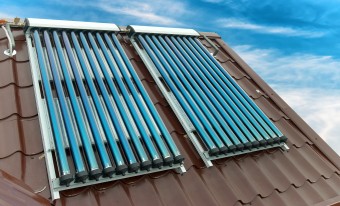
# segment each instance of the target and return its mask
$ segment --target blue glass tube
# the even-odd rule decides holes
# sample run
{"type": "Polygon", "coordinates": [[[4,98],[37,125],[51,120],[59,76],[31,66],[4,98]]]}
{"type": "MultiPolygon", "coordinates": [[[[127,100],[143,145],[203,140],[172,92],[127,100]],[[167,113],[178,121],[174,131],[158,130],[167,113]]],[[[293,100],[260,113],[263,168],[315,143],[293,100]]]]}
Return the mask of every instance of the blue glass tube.
{"type": "MultiPolygon", "coordinates": [[[[231,91],[233,86],[228,80],[215,74],[212,69],[212,76],[219,82],[223,89],[224,88],[229,88],[228,92],[227,93],[235,104],[239,109],[248,119],[257,131],[266,139],[270,139],[270,136],[264,129],[254,118],[251,113],[247,110],[245,105],[244,105],[238,100],[236,96],[238,92],[236,90],[236,93],[231,91]]],[[[205,56],[204,52],[199,52],[195,49],[199,49],[199,47],[198,46],[194,44],[194,46],[185,38],[183,38],[183,40],[188,47],[198,59],[206,68],[211,69],[212,66],[215,66],[212,64],[208,64],[206,60],[202,56],[205,56]]],[[[270,132],[274,134],[272,131],[270,132]]],[[[208,58],[207,60],[210,61],[208,58]]],[[[252,133],[255,135],[257,134],[252,133]]],[[[250,124],[249,127],[250,129],[250,124]]]]}
{"type": "MultiPolygon", "coordinates": [[[[120,60],[118,55],[114,48],[112,43],[107,34],[105,34],[107,44],[115,61],[119,68],[120,72],[122,75],[139,109],[145,122],[148,127],[150,132],[158,147],[161,154],[162,154],[164,162],[167,164],[172,164],[173,159],[160,136],[156,130],[156,125],[152,122],[151,117],[147,111],[147,109],[142,102],[138,94],[134,85],[126,71],[121,60],[120,60]]],[[[118,85],[124,85],[124,84],[117,71],[109,55],[109,53],[100,34],[97,32],[96,36],[99,43],[106,59],[115,78],[122,83],[118,83],[118,85]]],[[[140,128],[143,128],[143,125],[140,125],[140,128]]],[[[138,124],[142,122],[138,122],[138,124]]]]}
{"type": "Polygon", "coordinates": [[[70,148],[75,166],[76,174],[76,180],[85,181],[88,175],[83,162],[78,143],[77,142],[75,131],[73,127],[73,124],[71,119],[70,112],[68,108],[65,96],[59,75],[54,55],[54,52],[52,47],[50,38],[49,33],[45,30],[43,33],[49,61],[52,74],[54,81],[59,102],[61,111],[61,115],[63,119],[70,148]]]}
{"type": "Polygon", "coordinates": [[[252,118],[249,112],[244,112],[244,107],[242,107],[242,104],[238,105],[237,103],[233,102],[234,98],[233,99],[234,95],[233,93],[229,91],[228,87],[225,87],[223,81],[221,81],[219,77],[213,72],[209,71],[210,67],[203,59],[198,52],[194,50],[191,46],[192,45],[187,45],[183,42],[187,39],[182,40],[181,38],[177,37],[178,42],[182,45],[189,55],[200,68],[201,70],[204,69],[203,73],[207,74],[207,72],[209,72],[209,76],[213,77],[214,81],[219,84],[220,88],[221,86],[224,91],[223,94],[225,94],[229,99],[231,104],[230,104],[234,110],[248,129],[254,136],[258,141],[263,140],[263,137],[268,138],[268,134],[264,131],[262,127],[257,127],[259,128],[254,127],[254,126],[248,118],[252,118]]]}
{"type": "Polygon", "coordinates": [[[101,172],[100,172],[99,168],[92,146],[89,135],[88,135],[86,127],[84,120],[87,117],[83,117],[82,113],[80,109],[75,91],[74,87],[73,86],[71,78],[66,65],[65,58],[59,38],[58,32],[54,31],[53,32],[53,37],[57,52],[61,68],[66,85],[69,96],[75,117],[78,128],[78,129],[80,136],[87,160],[88,165],[90,169],[90,176],[91,176],[97,179],[101,172]]]}
{"type": "Polygon", "coordinates": [[[113,168],[108,155],[104,144],[100,135],[99,129],[97,124],[94,118],[95,117],[93,111],[92,111],[90,102],[82,79],[78,70],[78,65],[77,67],[76,61],[70,42],[66,32],[64,31],[62,34],[65,46],[69,59],[74,77],[78,86],[79,91],[82,102],[84,106],[84,108],[94,139],[101,161],[103,168],[103,173],[106,175],[111,176],[114,172],[114,168],[113,168]]]}
{"type": "MultiPolygon", "coordinates": [[[[217,117],[225,120],[222,120],[225,130],[228,134],[236,146],[240,149],[242,149],[243,145],[239,145],[240,141],[244,144],[248,143],[251,145],[249,142],[231,119],[228,113],[226,113],[221,105],[216,99],[212,93],[216,91],[210,91],[207,87],[199,77],[193,70],[189,64],[185,59],[179,52],[175,46],[171,42],[168,44],[166,43],[162,36],[158,36],[159,41],[161,42],[163,46],[171,57],[174,62],[176,63],[178,68],[176,70],[181,73],[182,76],[187,77],[187,80],[193,85],[195,85],[196,90],[202,89],[203,93],[208,97],[210,101],[206,104],[213,103],[209,106],[214,106],[217,112],[212,113],[219,116],[217,117]],[[240,136],[238,138],[233,131],[240,136]],[[232,128],[228,127],[229,124],[232,128]]],[[[201,93],[202,98],[206,98],[202,95],[201,93]]],[[[172,68],[176,68],[175,66],[172,68]]]]}
{"type": "Polygon", "coordinates": [[[181,61],[177,63],[179,64],[183,63],[186,67],[182,67],[184,72],[185,71],[190,73],[190,74],[195,80],[207,95],[221,114],[221,115],[225,117],[226,120],[242,143],[245,144],[249,143],[249,141],[234,122],[228,113],[230,113],[235,116],[236,116],[233,112],[226,104],[221,104],[225,102],[224,101],[222,97],[218,94],[217,94],[215,90],[207,86],[206,82],[207,82],[205,78],[201,78],[197,73],[201,72],[200,71],[196,66],[190,59],[186,60],[186,58],[181,53],[175,46],[168,37],[165,37],[166,41],[166,43],[164,40],[162,36],[159,36],[160,41],[165,45],[169,46],[171,49],[171,51],[175,53],[174,59],[176,59],[176,57],[181,61]]]}
{"type": "MultiPolygon", "coordinates": [[[[160,157],[154,146],[154,145],[147,133],[141,122],[141,120],[132,103],[127,90],[123,81],[116,70],[115,66],[114,66],[112,61],[110,61],[110,58],[107,50],[100,36],[100,34],[98,40],[101,44],[102,48],[102,50],[113,75],[118,85],[129,110],[132,115],[133,118],[144,142],[150,154],[152,161],[154,167],[159,167],[162,165],[163,161],[160,157]]],[[[110,84],[109,87],[111,85],[110,89],[115,90],[113,81],[111,79],[108,75],[108,73],[107,72],[106,78],[109,83],[110,80],[110,84]]]]}
{"type": "Polygon", "coordinates": [[[254,114],[261,116],[256,118],[258,119],[262,118],[263,121],[275,132],[278,137],[283,137],[284,141],[286,139],[281,132],[269,119],[259,108],[236,83],[217,61],[218,60],[214,59],[199,41],[198,39],[195,39],[196,44],[200,47],[200,51],[205,53],[205,55],[203,55],[203,57],[210,60],[211,61],[207,61],[211,64],[212,63],[220,70],[224,77],[228,79],[243,97],[244,98],[240,98],[243,104],[251,106],[248,108],[252,111],[255,110],[254,114]]]}
{"type": "MultiPolygon", "coordinates": [[[[118,173],[123,173],[128,169],[121,154],[117,144],[111,130],[103,108],[103,106],[99,98],[99,95],[89,72],[89,68],[87,66],[75,33],[71,31],[71,35],[80,64],[82,68],[83,73],[89,89],[96,109],[100,120],[102,124],[104,132],[106,136],[107,142],[108,142],[116,164],[116,169],[118,173]]],[[[86,40],[84,42],[84,35],[80,31],[80,36],[86,55],[96,79],[98,83],[102,79],[99,75],[95,64],[88,47],[86,40]]],[[[109,97],[104,94],[103,97],[105,101],[109,97]]],[[[100,84],[98,85],[101,89],[103,89],[100,84]]],[[[104,87],[106,92],[105,85],[104,87]]]]}
{"type": "Polygon", "coordinates": [[[172,43],[173,41],[177,47],[181,48],[183,52],[185,52],[187,58],[191,60],[200,70],[201,71],[199,74],[204,76],[205,77],[210,81],[209,86],[213,85],[218,92],[223,98],[225,103],[236,113],[237,117],[238,118],[234,118],[236,121],[237,119],[236,124],[238,124],[240,129],[241,129],[247,138],[252,142],[258,143],[259,142],[255,140],[261,140],[263,139],[259,133],[255,130],[251,124],[238,109],[235,104],[231,101],[230,97],[226,94],[227,90],[226,92],[213,77],[211,73],[207,70],[206,69],[204,64],[203,66],[187,47],[179,38],[171,37],[172,43]],[[243,121],[242,122],[238,121],[239,120],[243,121]]]}
{"type": "MultiPolygon", "coordinates": [[[[211,103],[207,97],[197,85],[197,84],[193,82],[191,78],[187,78],[182,74],[177,66],[171,58],[167,52],[154,35],[152,35],[151,39],[152,37],[153,42],[158,48],[167,62],[167,63],[163,64],[168,73],[172,79],[176,79],[178,78],[182,84],[177,86],[182,88],[183,84],[186,89],[187,89],[189,94],[194,97],[195,100],[197,104],[209,110],[211,112],[207,114],[212,116],[211,117],[211,118],[215,117],[214,120],[215,122],[216,120],[220,123],[221,127],[225,129],[226,124],[223,119],[214,107],[212,107],[211,103]],[[188,83],[190,82],[191,84],[188,83]]],[[[230,150],[234,150],[236,147],[234,143],[230,140],[227,134],[221,131],[219,134],[224,143],[228,148],[230,150]]],[[[238,142],[235,144],[240,144],[239,139],[234,140],[238,142]]]]}
{"type": "MultiPolygon", "coordinates": [[[[130,170],[132,169],[134,170],[140,166],[136,166],[137,161],[134,155],[131,147],[123,131],[121,124],[120,124],[112,104],[109,98],[109,94],[103,81],[99,73],[99,69],[94,63],[91,56],[89,57],[91,58],[90,62],[94,74],[103,96],[110,116],[113,123],[119,139],[123,147],[124,151],[129,163],[130,170]]],[[[101,68],[103,74],[109,85],[112,85],[113,83],[106,68],[95,41],[91,33],[89,31],[88,35],[92,48],[101,68]]],[[[121,115],[126,115],[120,100],[118,92],[116,88],[112,86],[111,91],[114,99],[120,113],[125,113],[121,115]]],[[[89,53],[89,48],[86,41],[85,36],[81,33],[82,42],[83,42],[85,49],[89,53]]],[[[142,149],[142,147],[139,143],[138,150],[142,149]]],[[[133,128],[131,127],[127,127],[128,130],[133,128]]],[[[133,138],[137,138],[135,134],[133,138]]],[[[140,153],[143,154],[143,151],[140,153]]],[[[134,135],[134,131],[133,132],[134,135]]]]}
{"type": "Polygon", "coordinates": [[[60,176],[60,184],[62,185],[66,184],[67,186],[73,179],[70,169],[68,164],[67,157],[64,147],[61,130],[57,116],[51,87],[48,76],[46,64],[40,38],[39,32],[36,29],[33,34],[34,41],[38,58],[38,60],[44,91],[44,95],[46,99],[47,105],[48,110],[52,128],[53,135],[55,146],[56,154],[58,161],[60,176]]]}
{"type": "Polygon", "coordinates": [[[167,83],[171,90],[174,94],[181,105],[186,112],[188,116],[192,122],[202,138],[206,144],[210,153],[211,154],[215,154],[219,152],[222,148],[225,152],[227,149],[218,137],[217,135],[209,125],[207,125],[206,120],[201,114],[199,109],[188,95],[185,96],[185,98],[188,102],[188,103],[184,101],[184,100],[178,89],[173,84],[165,71],[163,67],[153,52],[155,50],[153,47],[151,51],[151,49],[144,39],[141,35],[138,35],[138,38],[141,43],[162,76],[167,83]],[[210,137],[206,132],[201,125],[201,124],[196,118],[196,116],[202,121],[200,122],[205,122],[205,127],[207,127],[209,132],[213,136],[210,136],[214,139],[214,143],[210,138],[210,137]],[[192,114],[190,109],[191,107],[194,111],[196,115],[197,116],[192,114]]]}
{"type": "MultiPolygon", "coordinates": [[[[190,66],[188,70],[192,73],[197,75],[201,81],[203,81],[205,85],[209,88],[210,91],[222,106],[222,107],[228,116],[226,116],[226,119],[229,115],[233,121],[237,126],[233,128],[233,130],[238,136],[238,138],[242,138],[246,137],[248,141],[253,143],[252,144],[256,147],[259,143],[246,128],[237,115],[232,109],[226,100],[226,98],[222,96],[218,90],[216,90],[216,85],[213,84],[216,82],[211,82],[211,79],[210,79],[204,75],[204,74],[200,69],[190,57],[179,43],[174,39],[170,40],[170,38],[169,37],[165,37],[166,42],[170,45],[175,45],[174,49],[178,50],[179,52],[178,57],[182,58],[183,62],[187,61],[191,67],[191,69],[190,70],[190,66]]],[[[250,145],[246,143],[247,145],[245,146],[250,147],[250,145]]]]}
{"type": "MultiPolygon", "coordinates": [[[[150,112],[159,128],[169,147],[174,157],[175,164],[183,161],[184,159],[182,155],[180,153],[172,138],[169,133],[160,117],[153,104],[150,98],[140,80],[129,60],[126,55],[115,34],[111,34],[112,38],[117,49],[132,77],[146,104],[150,112]]],[[[109,37],[106,33],[105,36],[106,42],[110,42],[109,37]]]]}

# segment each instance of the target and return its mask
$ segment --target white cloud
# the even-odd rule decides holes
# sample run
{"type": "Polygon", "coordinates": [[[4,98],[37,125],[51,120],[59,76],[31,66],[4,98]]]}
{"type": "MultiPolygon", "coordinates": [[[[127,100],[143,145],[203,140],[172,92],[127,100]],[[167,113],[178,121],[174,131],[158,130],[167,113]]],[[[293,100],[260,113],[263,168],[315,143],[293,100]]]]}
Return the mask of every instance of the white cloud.
{"type": "Polygon", "coordinates": [[[340,144],[339,139],[340,127],[339,129],[340,121],[340,89],[336,90],[327,90],[306,88],[302,88],[286,89],[280,87],[276,89],[276,90],[285,101],[299,114],[303,117],[303,118],[340,156],[340,144]]]}
{"type": "Polygon", "coordinates": [[[220,26],[225,28],[238,29],[254,31],[254,32],[272,34],[287,36],[297,36],[311,38],[315,38],[324,36],[326,33],[324,32],[308,30],[298,29],[293,28],[289,27],[284,27],[270,26],[258,24],[253,23],[239,19],[231,18],[224,18],[217,21],[220,26]]]}
{"type": "Polygon", "coordinates": [[[283,55],[278,50],[272,49],[261,49],[255,48],[249,45],[234,46],[234,48],[237,52],[264,80],[269,83],[290,106],[335,150],[340,155],[340,143],[339,139],[340,129],[340,61],[330,56],[321,56],[309,54],[297,54],[283,55]]]}
{"type": "Polygon", "coordinates": [[[249,45],[234,46],[234,49],[251,65],[256,69],[258,73],[265,78],[268,82],[291,85],[298,85],[302,87],[315,87],[340,88],[340,59],[335,59],[331,56],[322,56],[310,54],[305,54],[297,53],[289,55],[283,55],[278,50],[272,49],[261,49],[255,48],[249,45]]]}
{"type": "Polygon", "coordinates": [[[185,14],[187,10],[185,4],[179,1],[171,1],[167,0],[163,1],[155,1],[147,0],[141,1],[133,0],[128,3],[121,1],[102,1],[94,5],[102,10],[110,13],[123,15],[132,18],[131,21],[135,21],[152,24],[161,25],[182,25],[182,23],[177,20],[175,20],[185,14]]]}

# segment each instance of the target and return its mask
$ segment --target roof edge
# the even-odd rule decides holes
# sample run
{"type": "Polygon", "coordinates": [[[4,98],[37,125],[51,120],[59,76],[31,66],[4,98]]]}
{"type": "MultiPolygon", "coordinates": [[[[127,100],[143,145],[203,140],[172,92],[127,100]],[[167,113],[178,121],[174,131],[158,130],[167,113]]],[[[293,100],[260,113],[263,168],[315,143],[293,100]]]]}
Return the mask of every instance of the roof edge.
{"type": "Polygon", "coordinates": [[[327,200],[325,200],[316,204],[313,205],[315,206],[320,206],[329,205],[333,206],[338,205],[340,204],[340,195],[338,196],[337,196],[327,200]]]}
{"type": "Polygon", "coordinates": [[[238,64],[257,84],[262,86],[261,88],[276,104],[296,125],[318,148],[321,152],[325,154],[328,159],[336,168],[340,170],[340,156],[314,131],[293,109],[270,87],[244,60],[221,39],[217,38],[216,41],[220,44],[221,48],[225,50],[238,64]]]}
{"type": "Polygon", "coordinates": [[[0,202],[2,198],[4,198],[4,202],[2,203],[7,203],[15,205],[23,202],[24,200],[29,206],[29,204],[40,205],[50,205],[50,203],[48,199],[46,199],[35,192],[27,185],[22,181],[17,179],[11,175],[5,172],[0,169],[0,184],[2,185],[6,185],[6,189],[12,191],[13,194],[9,197],[8,198],[7,194],[0,193],[0,202]]]}

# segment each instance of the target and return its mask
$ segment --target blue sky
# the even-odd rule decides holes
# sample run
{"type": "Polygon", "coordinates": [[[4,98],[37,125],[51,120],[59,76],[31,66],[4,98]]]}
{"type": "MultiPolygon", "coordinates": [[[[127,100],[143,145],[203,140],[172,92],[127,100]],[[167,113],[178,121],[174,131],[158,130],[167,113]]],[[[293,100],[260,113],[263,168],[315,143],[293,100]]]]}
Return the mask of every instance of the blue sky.
{"type": "Polygon", "coordinates": [[[142,0],[116,1],[102,0],[95,1],[79,0],[68,1],[52,0],[36,1],[19,0],[13,1],[3,0],[0,12],[0,17],[29,17],[59,19],[106,22],[111,22],[121,25],[135,24],[193,28],[202,31],[215,31],[251,65],[306,121],[340,154],[340,47],[339,35],[340,1],[336,0],[319,1],[313,0],[287,0],[283,1],[269,0],[256,1],[244,0],[164,0],[160,1],[142,0]]]}

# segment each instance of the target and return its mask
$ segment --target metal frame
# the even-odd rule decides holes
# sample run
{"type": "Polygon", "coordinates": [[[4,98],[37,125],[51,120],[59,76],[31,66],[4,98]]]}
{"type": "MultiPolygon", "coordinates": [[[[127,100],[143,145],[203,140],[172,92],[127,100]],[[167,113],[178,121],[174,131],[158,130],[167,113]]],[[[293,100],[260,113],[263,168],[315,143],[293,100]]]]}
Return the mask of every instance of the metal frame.
{"type": "Polygon", "coordinates": [[[278,147],[285,151],[290,148],[284,143],[279,143],[258,148],[246,149],[243,150],[225,154],[221,154],[216,156],[210,156],[198,139],[197,135],[195,134],[196,130],[192,123],[185,112],[183,110],[178,101],[172,92],[167,90],[167,85],[164,85],[161,80],[162,76],[161,75],[152,61],[144,49],[140,47],[133,35],[130,40],[132,44],[141,58],[145,64],[151,75],[159,88],[178,118],[187,134],[187,136],[191,141],[200,156],[207,167],[213,167],[212,160],[224,158],[237,155],[264,150],[266,149],[278,147]]]}
{"type": "Polygon", "coordinates": [[[203,153],[206,158],[207,159],[211,161],[214,160],[229,157],[237,155],[246,154],[250,153],[251,152],[263,151],[263,150],[275,148],[280,148],[284,151],[290,150],[287,144],[285,143],[277,143],[272,145],[263,146],[259,148],[245,149],[241,151],[237,151],[232,153],[218,155],[216,156],[210,156],[207,151],[203,151],[203,153]]]}
{"type": "MultiPolygon", "coordinates": [[[[36,52],[32,44],[32,38],[29,30],[26,30],[25,35],[27,43],[30,62],[32,73],[32,77],[36,102],[37,106],[38,113],[44,152],[45,161],[46,163],[52,200],[59,199],[60,197],[59,191],[72,189],[100,183],[108,182],[121,179],[126,178],[148,174],[172,169],[181,174],[185,173],[186,170],[183,164],[174,164],[171,166],[162,166],[162,168],[151,168],[150,170],[144,171],[139,170],[134,173],[127,173],[124,175],[116,175],[114,174],[111,178],[107,177],[101,177],[97,180],[93,179],[86,180],[86,183],[79,183],[71,182],[69,186],[60,186],[60,181],[58,177],[57,179],[56,169],[58,165],[54,165],[53,153],[55,149],[50,122],[46,100],[41,98],[41,91],[38,82],[42,80],[40,74],[38,61],[36,52]]],[[[66,139],[63,139],[65,148],[70,147],[66,139]]],[[[90,143],[94,144],[92,138],[90,143]]],[[[107,145],[106,141],[103,142],[107,145]]],[[[78,146],[82,146],[81,144],[78,146]]],[[[59,113],[61,112],[57,111],[59,113]]]]}
{"type": "Polygon", "coordinates": [[[178,173],[182,174],[186,172],[186,170],[183,165],[180,165],[176,164],[172,166],[163,166],[161,169],[157,168],[152,168],[148,171],[139,171],[135,173],[128,173],[124,175],[114,175],[110,178],[106,177],[105,178],[101,177],[97,180],[87,180],[85,183],[81,183],[81,184],[73,182],[65,189],[65,186],[60,186],[59,182],[59,178],[55,178],[52,182],[53,191],[59,193],[60,191],[72,189],[87,186],[95,184],[93,183],[97,184],[123,179],[133,177],[150,174],[152,173],[164,171],[168,170],[173,169],[178,173]]]}
{"type": "Polygon", "coordinates": [[[44,151],[44,155],[47,168],[47,171],[49,179],[49,183],[51,194],[52,200],[61,198],[59,192],[54,190],[53,181],[56,177],[56,175],[53,160],[53,156],[52,152],[54,149],[54,144],[51,138],[52,134],[51,128],[48,123],[50,121],[49,119],[46,102],[45,100],[41,98],[41,94],[39,86],[39,82],[41,79],[40,74],[38,69],[39,67],[37,60],[37,56],[35,51],[32,46],[32,41],[30,35],[25,33],[27,43],[30,62],[32,77],[35,96],[36,101],[39,120],[41,131],[42,140],[44,151]]]}

